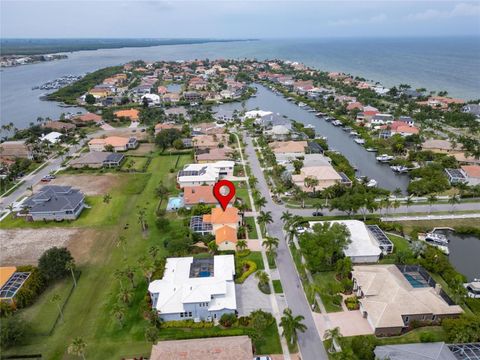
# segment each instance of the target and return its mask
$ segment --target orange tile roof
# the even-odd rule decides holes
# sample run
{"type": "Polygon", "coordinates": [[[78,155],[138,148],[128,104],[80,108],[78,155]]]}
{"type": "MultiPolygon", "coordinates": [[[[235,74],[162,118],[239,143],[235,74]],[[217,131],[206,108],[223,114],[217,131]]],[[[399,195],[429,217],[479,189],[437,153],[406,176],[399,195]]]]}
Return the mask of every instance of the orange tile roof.
{"type": "Polygon", "coordinates": [[[217,246],[226,241],[229,241],[233,243],[237,243],[238,240],[237,235],[237,231],[233,228],[229,226],[225,225],[218,229],[215,233],[215,239],[217,246]]]}
{"type": "Polygon", "coordinates": [[[475,178],[480,178],[480,166],[478,165],[464,165],[466,166],[461,166],[462,170],[470,177],[475,178]]]}
{"type": "Polygon", "coordinates": [[[16,267],[0,267],[0,288],[6,283],[15,272],[16,271],[16,267]]]}
{"type": "Polygon", "coordinates": [[[187,186],[183,188],[184,194],[184,204],[191,205],[200,203],[211,204],[216,204],[217,202],[213,194],[213,186],[187,186]]]}
{"type": "Polygon", "coordinates": [[[222,208],[213,208],[211,215],[204,215],[203,220],[205,222],[209,222],[213,224],[220,224],[237,223],[239,220],[238,209],[234,207],[229,207],[224,212],[222,208]]]}
{"type": "Polygon", "coordinates": [[[129,118],[132,120],[138,120],[139,116],[139,110],[135,109],[131,109],[127,110],[121,110],[114,112],[114,115],[117,117],[124,117],[129,118]]]}
{"type": "Polygon", "coordinates": [[[102,121],[102,117],[99,115],[92,113],[87,113],[74,118],[77,120],[87,122],[91,121],[98,122],[102,121]]]}
{"type": "Polygon", "coordinates": [[[98,138],[90,140],[89,144],[92,145],[99,145],[103,144],[107,145],[111,145],[115,147],[120,146],[124,146],[128,143],[129,139],[129,138],[124,137],[110,136],[112,137],[102,138],[98,138]]]}

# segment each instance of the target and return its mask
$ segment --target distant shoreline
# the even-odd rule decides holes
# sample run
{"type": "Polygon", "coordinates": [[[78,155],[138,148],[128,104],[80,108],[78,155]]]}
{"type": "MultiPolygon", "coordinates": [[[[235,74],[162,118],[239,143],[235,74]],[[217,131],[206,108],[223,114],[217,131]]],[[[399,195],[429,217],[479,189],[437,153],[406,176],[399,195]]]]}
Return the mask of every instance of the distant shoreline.
{"type": "Polygon", "coordinates": [[[43,55],[81,51],[89,50],[110,49],[137,47],[149,47],[167,45],[187,45],[220,42],[220,43],[227,42],[256,41],[258,39],[209,39],[204,39],[0,39],[1,56],[15,56],[38,55],[43,55]]]}

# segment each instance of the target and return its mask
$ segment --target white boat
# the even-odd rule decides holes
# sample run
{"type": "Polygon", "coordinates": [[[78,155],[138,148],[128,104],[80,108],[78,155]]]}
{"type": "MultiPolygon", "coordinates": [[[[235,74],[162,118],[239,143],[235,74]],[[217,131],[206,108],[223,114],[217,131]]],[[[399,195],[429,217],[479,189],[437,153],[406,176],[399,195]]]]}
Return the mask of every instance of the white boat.
{"type": "Polygon", "coordinates": [[[321,112],[317,112],[315,115],[315,116],[320,117],[325,117],[326,115],[326,113],[321,112]]]}
{"type": "Polygon", "coordinates": [[[365,142],[365,140],[361,138],[355,138],[354,141],[358,144],[363,145],[365,142]]]}
{"type": "Polygon", "coordinates": [[[378,183],[377,182],[375,179],[370,179],[366,185],[366,187],[372,188],[377,186],[378,183]]]}
{"type": "Polygon", "coordinates": [[[409,169],[407,167],[403,166],[390,166],[390,167],[394,172],[401,173],[405,173],[409,171],[409,169]]]}
{"type": "Polygon", "coordinates": [[[376,157],[376,160],[380,162],[386,163],[389,162],[394,159],[394,157],[390,155],[384,154],[381,155],[376,157]]]}
{"type": "MultiPolygon", "coordinates": [[[[437,248],[443,253],[446,255],[449,255],[448,241],[447,243],[443,243],[438,241],[434,241],[432,237],[427,235],[431,234],[433,233],[429,233],[427,234],[420,234],[418,235],[418,239],[425,242],[429,245],[437,248]]],[[[434,234],[437,235],[439,234],[434,234]]]]}
{"type": "Polygon", "coordinates": [[[332,124],[335,126],[339,126],[342,125],[342,122],[338,120],[334,120],[333,122],[332,120],[332,124]]]}
{"type": "Polygon", "coordinates": [[[464,286],[466,288],[467,292],[467,296],[471,298],[475,298],[480,299],[480,279],[474,279],[473,281],[469,283],[465,283],[464,286]]]}
{"type": "Polygon", "coordinates": [[[366,151],[371,152],[376,152],[377,150],[377,149],[369,147],[370,148],[366,148],[366,151]]]}
{"type": "Polygon", "coordinates": [[[359,135],[358,132],[353,130],[354,131],[350,131],[349,135],[352,136],[358,136],[359,135]]]}
{"type": "Polygon", "coordinates": [[[307,111],[310,112],[312,113],[317,111],[316,110],[311,108],[307,111]]]}
{"type": "Polygon", "coordinates": [[[315,125],[314,127],[312,124],[308,124],[304,127],[310,129],[315,129],[315,125]]]}
{"type": "Polygon", "coordinates": [[[440,245],[444,245],[444,246],[448,245],[449,241],[447,237],[445,235],[433,232],[432,232],[425,234],[425,241],[428,242],[434,243],[440,245]]]}
{"type": "Polygon", "coordinates": [[[327,141],[327,137],[325,136],[319,135],[315,135],[315,139],[319,139],[327,141]]]}
{"type": "Polygon", "coordinates": [[[302,102],[299,102],[298,105],[300,107],[304,107],[308,105],[302,102]]]}

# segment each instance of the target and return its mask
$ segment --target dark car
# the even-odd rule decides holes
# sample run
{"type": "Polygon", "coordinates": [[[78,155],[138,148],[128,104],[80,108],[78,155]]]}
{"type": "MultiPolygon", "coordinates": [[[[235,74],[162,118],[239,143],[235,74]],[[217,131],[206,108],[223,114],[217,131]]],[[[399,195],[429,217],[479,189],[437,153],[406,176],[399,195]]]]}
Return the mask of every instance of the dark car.
{"type": "Polygon", "coordinates": [[[312,216],[319,217],[324,216],[323,213],[319,212],[320,211],[316,211],[312,213],[312,216]]]}

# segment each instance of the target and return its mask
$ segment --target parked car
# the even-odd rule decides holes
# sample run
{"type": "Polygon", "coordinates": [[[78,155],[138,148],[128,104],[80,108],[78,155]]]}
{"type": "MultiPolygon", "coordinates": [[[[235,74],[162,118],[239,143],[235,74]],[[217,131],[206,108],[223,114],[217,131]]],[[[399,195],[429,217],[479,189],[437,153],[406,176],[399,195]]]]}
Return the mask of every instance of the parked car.
{"type": "Polygon", "coordinates": [[[43,182],[48,182],[56,178],[56,176],[54,175],[48,175],[44,176],[41,180],[43,182]]]}
{"type": "Polygon", "coordinates": [[[304,233],[306,230],[304,227],[300,226],[299,225],[296,229],[297,233],[300,234],[304,233]]]}
{"type": "Polygon", "coordinates": [[[261,356],[253,358],[253,360],[270,360],[272,359],[268,356],[261,356]]]}
{"type": "Polygon", "coordinates": [[[312,213],[312,216],[319,217],[324,216],[323,213],[319,212],[320,211],[316,211],[312,213]]]}

